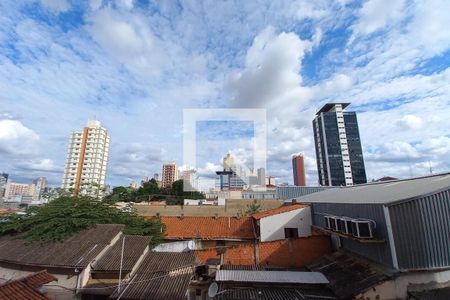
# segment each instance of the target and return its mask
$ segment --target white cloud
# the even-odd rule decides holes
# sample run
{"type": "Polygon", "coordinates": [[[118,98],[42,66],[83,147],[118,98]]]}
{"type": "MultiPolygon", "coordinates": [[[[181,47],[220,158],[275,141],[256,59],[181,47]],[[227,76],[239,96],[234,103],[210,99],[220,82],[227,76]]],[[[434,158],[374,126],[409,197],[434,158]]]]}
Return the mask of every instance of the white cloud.
{"type": "Polygon", "coordinates": [[[116,2],[119,7],[124,8],[129,10],[133,8],[134,6],[133,0],[117,0],[116,2]]]}
{"type": "Polygon", "coordinates": [[[54,13],[59,13],[68,11],[70,9],[70,5],[67,0],[40,0],[42,5],[46,8],[54,13]]]}
{"type": "Polygon", "coordinates": [[[25,126],[18,120],[13,120],[5,119],[0,121],[0,152],[12,155],[18,155],[27,154],[35,151],[32,149],[35,145],[35,144],[39,139],[39,135],[32,130],[25,126]]]}
{"type": "Polygon", "coordinates": [[[408,129],[420,129],[423,125],[423,121],[421,118],[414,115],[405,115],[397,121],[397,123],[400,127],[408,129]]]}
{"type": "Polygon", "coordinates": [[[450,9],[450,1],[444,0],[431,0],[427,1],[418,1],[415,6],[415,16],[411,23],[407,26],[408,34],[407,38],[409,43],[422,47],[422,52],[426,52],[431,53],[428,55],[438,55],[450,47],[450,26],[450,18],[448,17],[450,9]]]}
{"type": "Polygon", "coordinates": [[[329,12],[325,7],[321,7],[320,1],[312,1],[303,0],[299,1],[292,1],[290,9],[291,13],[299,20],[308,19],[317,19],[322,18],[328,14],[329,12]]]}
{"type": "Polygon", "coordinates": [[[372,33],[378,30],[386,27],[390,22],[394,22],[399,20],[404,17],[404,0],[370,0],[365,2],[359,11],[358,14],[359,19],[357,21],[352,27],[354,35],[364,35],[372,33]]]}
{"type": "Polygon", "coordinates": [[[311,42],[302,40],[294,33],[276,33],[274,27],[267,27],[254,38],[252,46],[247,51],[245,62],[245,69],[236,73],[231,76],[228,87],[229,91],[233,94],[237,105],[243,107],[263,107],[276,98],[282,98],[288,96],[298,88],[302,80],[300,74],[301,63],[306,51],[311,48],[311,42]]]}
{"type": "Polygon", "coordinates": [[[19,164],[19,167],[24,170],[34,171],[45,172],[52,172],[61,173],[62,171],[62,167],[58,166],[56,166],[53,160],[49,159],[41,159],[43,160],[35,161],[26,161],[19,164]]]}

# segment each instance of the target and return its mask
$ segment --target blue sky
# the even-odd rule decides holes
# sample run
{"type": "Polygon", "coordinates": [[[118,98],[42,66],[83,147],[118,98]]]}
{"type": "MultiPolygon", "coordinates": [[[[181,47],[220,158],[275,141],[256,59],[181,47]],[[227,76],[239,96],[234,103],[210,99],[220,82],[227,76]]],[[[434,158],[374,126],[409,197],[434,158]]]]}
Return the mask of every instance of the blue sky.
{"type": "MultiPolygon", "coordinates": [[[[450,37],[449,0],[412,1],[399,0],[337,1],[156,1],[110,0],[72,1],[68,0],[0,1],[0,157],[0,171],[10,173],[13,180],[26,182],[37,176],[47,176],[52,184],[60,185],[69,134],[82,128],[89,118],[98,118],[111,133],[111,150],[107,180],[112,185],[125,184],[160,171],[162,163],[171,160],[183,166],[183,108],[265,108],[267,112],[268,174],[276,176],[279,182],[292,182],[291,155],[305,153],[308,183],[314,185],[317,179],[311,122],[317,109],[327,102],[352,102],[349,108],[358,112],[368,179],[386,176],[408,177],[428,174],[430,163],[434,172],[450,171],[450,37]]],[[[253,130],[246,124],[231,124],[228,132],[219,132],[224,142],[211,143],[209,137],[216,135],[222,123],[200,125],[199,145],[208,150],[198,154],[200,173],[212,172],[220,163],[220,152],[229,151],[250,160],[248,148],[253,130]]]]}

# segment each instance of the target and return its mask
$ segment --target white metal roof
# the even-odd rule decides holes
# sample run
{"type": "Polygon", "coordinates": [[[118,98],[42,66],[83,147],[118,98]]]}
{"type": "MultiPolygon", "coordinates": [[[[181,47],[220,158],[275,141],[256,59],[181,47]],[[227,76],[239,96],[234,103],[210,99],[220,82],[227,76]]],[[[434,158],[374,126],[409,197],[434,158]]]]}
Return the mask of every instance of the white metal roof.
{"type": "Polygon", "coordinates": [[[217,270],[215,280],[219,282],[222,281],[247,282],[254,282],[277,283],[291,283],[314,284],[328,284],[329,282],[323,274],[319,272],[308,272],[286,271],[260,271],[238,270],[217,270]]]}
{"type": "Polygon", "coordinates": [[[428,194],[445,189],[450,188],[450,173],[444,173],[444,174],[400,180],[377,182],[347,187],[339,187],[330,189],[296,198],[297,202],[304,203],[329,203],[368,204],[388,204],[428,194]]]}

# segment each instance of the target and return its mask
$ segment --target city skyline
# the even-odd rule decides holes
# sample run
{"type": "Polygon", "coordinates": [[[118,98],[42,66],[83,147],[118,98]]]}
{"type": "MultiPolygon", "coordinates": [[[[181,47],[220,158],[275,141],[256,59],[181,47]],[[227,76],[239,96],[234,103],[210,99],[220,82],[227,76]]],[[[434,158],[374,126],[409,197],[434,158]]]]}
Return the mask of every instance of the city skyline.
{"type": "MultiPolygon", "coordinates": [[[[22,3],[2,2],[0,7],[5,17],[1,19],[0,74],[0,172],[8,173],[13,182],[26,182],[44,175],[52,185],[59,186],[63,175],[68,135],[94,116],[102,122],[112,136],[110,162],[106,183],[113,185],[127,185],[132,181],[161,171],[162,165],[171,160],[182,167],[182,109],[187,108],[266,108],[268,113],[268,162],[266,172],[277,178],[277,182],[292,182],[292,154],[304,153],[307,185],[317,185],[317,170],[311,121],[319,108],[326,102],[352,102],[352,110],[357,112],[368,181],[384,176],[403,178],[450,170],[450,121],[446,116],[450,114],[449,65],[449,21],[444,12],[450,9],[447,1],[430,1],[426,6],[410,1],[386,1],[387,11],[378,11],[373,0],[363,4],[352,1],[329,2],[247,3],[240,8],[231,3],[178,5],[145,3],[138,1],[104,1],[79,4],[63,0],[22,3]]],[[[245,124],[227,124],[227,130],[220,124],[205,124],[202,143],[207,143],[209,136],[232,140],[231,144],[212,145],[201,155],[199,173],[210,173],[219,166],[224,150],[239,153],[245,152],[254,130],[245,124]]]]}

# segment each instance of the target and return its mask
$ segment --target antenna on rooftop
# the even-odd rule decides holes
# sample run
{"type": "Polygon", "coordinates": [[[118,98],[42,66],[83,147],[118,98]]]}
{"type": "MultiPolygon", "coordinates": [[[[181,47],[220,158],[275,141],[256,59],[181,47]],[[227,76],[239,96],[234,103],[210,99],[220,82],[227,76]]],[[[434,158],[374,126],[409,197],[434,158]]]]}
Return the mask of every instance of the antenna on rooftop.
{"type": "Polygon", "coordinates": [[[430,160],[428,160],[429,168],[430,175],[432,175],[433,174],[432,165],[430,160]]]}

